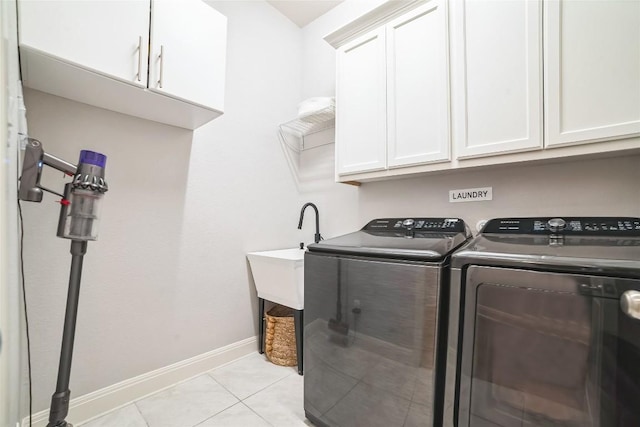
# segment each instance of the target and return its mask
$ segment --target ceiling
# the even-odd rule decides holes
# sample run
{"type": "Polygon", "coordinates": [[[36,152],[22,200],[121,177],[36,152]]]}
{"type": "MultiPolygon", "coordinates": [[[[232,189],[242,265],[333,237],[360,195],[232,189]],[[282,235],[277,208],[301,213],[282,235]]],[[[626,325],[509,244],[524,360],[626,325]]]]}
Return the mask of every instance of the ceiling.
{"type": "Polygon", "coordinates": [[[345,0],[268,0],[266,1],[278,10],[301,28],[344,1],[345,0]]]}

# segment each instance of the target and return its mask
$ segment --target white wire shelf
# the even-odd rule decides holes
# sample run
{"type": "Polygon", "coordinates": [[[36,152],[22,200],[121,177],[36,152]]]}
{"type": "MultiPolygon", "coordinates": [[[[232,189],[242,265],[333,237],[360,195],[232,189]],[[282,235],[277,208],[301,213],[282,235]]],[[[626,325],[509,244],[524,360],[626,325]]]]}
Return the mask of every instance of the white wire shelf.
{"type": "Polygon", "coordinates": [[[334,142],[333,137],[331,141],[320,144],[314,144],[313,147],[307,147],[305,144],[305,138],[310,135],[329,129],[335,126],[335,106],[331,105],[322,109],[309,114],[284,123],[279,126],[282,137],[284,141],[288,146],[297,151],[301,151],[309,148],[314,148],[321,145],[329,144],[334,142]],[[287,138],[287,135],[292,136],[298,141],[291,143],[290,138],[287,138]]]}

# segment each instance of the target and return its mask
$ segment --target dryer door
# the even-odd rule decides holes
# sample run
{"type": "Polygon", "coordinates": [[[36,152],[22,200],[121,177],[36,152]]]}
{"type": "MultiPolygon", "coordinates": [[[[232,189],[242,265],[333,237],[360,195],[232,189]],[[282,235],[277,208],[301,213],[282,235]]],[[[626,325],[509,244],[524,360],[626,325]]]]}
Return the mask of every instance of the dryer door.
{"type": "Polygon", "coordinates": [[[640,288],[640,281],[605,277],[551,273],[488,267],[470,267],[467,272],[458,417],[458,426],[516,426],[601,427],[638,425],[640,418],[640,321],[625,313],[620,306],[620,296],[640,288]]]}

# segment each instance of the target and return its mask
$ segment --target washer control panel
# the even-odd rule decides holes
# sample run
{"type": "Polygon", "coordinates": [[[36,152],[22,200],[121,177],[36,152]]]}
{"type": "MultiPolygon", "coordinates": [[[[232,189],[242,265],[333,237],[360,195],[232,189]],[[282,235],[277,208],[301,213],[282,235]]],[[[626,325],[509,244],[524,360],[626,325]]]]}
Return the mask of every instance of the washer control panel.
{"type": "Polygon", "coordinates": [[[458,218],[432,218],[416,217],[414,218],[385,218],[372,220],[362,229],[368,231],[389,231],[418,230],[425,232],[431,231],[438,232],[465,232],[465,226],[464,221],[458,218]]]}
{"type": "Polygon", "coordinates": [[[628,217],[542,217],[538,218],[500,218],[490,220],[483,229],[481,233],[508,234],[540,234],[549,235],[553,234],[572,235],[589,235],[640,236],[640,218],[628,217]]]}

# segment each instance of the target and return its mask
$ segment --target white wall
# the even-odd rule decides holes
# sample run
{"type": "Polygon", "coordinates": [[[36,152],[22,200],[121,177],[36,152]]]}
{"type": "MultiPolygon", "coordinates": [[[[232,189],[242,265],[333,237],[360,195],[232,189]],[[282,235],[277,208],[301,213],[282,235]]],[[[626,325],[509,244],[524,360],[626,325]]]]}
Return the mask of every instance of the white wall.
{"type": "MultiPolygon", "coordinates": [[[[583,159],[562,163],[523,166],[517,165],[454,172],[407,179],[401,179],[363,184],[358,191],[357,203],[341,206],[345,210],[358,210],[358,218],[356,228],[377,217],[394,216],[459,216],[471,224],[473,231],[478,220],[501,216],[552,215],[629,215],[640,216],[640,155],[587,161],[583,159]],[[494,190],[494,201],[470,203],[448,203],[448,189],[492,186],[494,190]]],[[[303,96],[332,96],[335,92],[335,50],[321,38],[384,2],[348,0],[303,28],[303,96]]],[[[330,163],[335,159],[331,150],[309,153],[317,162],[330,163]]]]}
{"type": "MultiPolygon", "coordinates": [[[[104,197],[99,240],[89,243],[83,270],[71,387],[74,397],[181,359],[175,344],[177,333],[172,323],[175,316],[172,306],[180,285],[179,252],[192,132],[110,112],[35,91],[25,91],[30,135],[41,140],[46,151],[75,163],[82,148],[107,154],[106,178],[111,190],[104,197]]],[[[58,215],[57,197],[47,194],[41,204],[23,202],[25,233],[25,269],[31,328],[34,404],[34,412],[48,407],[50,396],[54,392],[70,263],[69,241],[55,237],[58,215]]],[[[61,174],[47,170],[42,179],[43,186],[58,190],[62,188],[61,174]]]]}
{"type": "MultiPolygon", "coordinates": [[[[297,230],[299,210],[304,201],[316,201],[321,211],[321,225],[328,233],[333,220],[326,215],[327,202],[345,196],[299,192],[277,139],[277,124],[294,117],[301,92],[301,30],[265,2],[247,1],[223,1],[210,3],[228,17],[229,35],[225,115],[192,132],[95,108],[35,91],[26,92],[30,134],[43,142],[46,151],[74,162],[83,147],[107,154],[106,177],[111,189],[105,196],[99,240],[89,244],[84,267],[71,386],[73,398],[100,388],[255,335],[257,322],[255,290],[245,257],[247,251],[292,247],[313,240],[313,219],[311,211],[302,231],[297,230]]],[[[55,196],[47,195],[41,204],[25,204],[27,288],[31,315],[34,380],[34,411],[45,409],[54,390],[70,261],[69,242],[55,237],[58,209],[55,196]]],[[[61,189],[61,174],[49,173],[42,179],[45,186],[61,189]]]]}
{"type": "Polygon", "coordinates": [[[607,159],[589,160],[531,166],[520,165],[469,172],[436,175],[426,178],[417,178],[368,184],[361,189],[361,219],[389,216],[450,216],[463,218],[471,226],[473,233],[478,220],[504,216],[640,216],[640,189],[637,184],[640,179],[640,155],[607,159]],[[448,203],[449,189],[493,186],[493,200],[484,202],[448,203]]]}
{"type": "Polygon", "coordinates": [[[335,96],[335,49],[322,39],[327,35],[387,1],[388,0],[347,0],[303,28],[303,44],[302,69],[303,73],[302,90],[303,99],[314,96],[335,96]]]}
{"type": "Polygon", "coordinates": [[[22,362],[19,351],[22,334],[18,254],[18,221],[17,200],[18,152],[18,112],[17,103],[19,84],[19,73],[18,66],[16,5],[14,0],[0,2],[0,164],[0,340],[0,425],[5,426],[13,425],[22,418],[20,402],[26,390],[20,388],[20,366],[22,362]]]}

